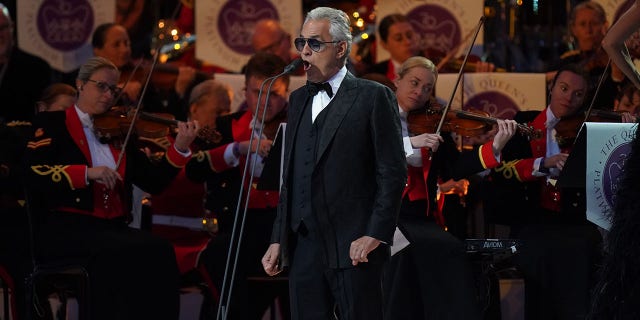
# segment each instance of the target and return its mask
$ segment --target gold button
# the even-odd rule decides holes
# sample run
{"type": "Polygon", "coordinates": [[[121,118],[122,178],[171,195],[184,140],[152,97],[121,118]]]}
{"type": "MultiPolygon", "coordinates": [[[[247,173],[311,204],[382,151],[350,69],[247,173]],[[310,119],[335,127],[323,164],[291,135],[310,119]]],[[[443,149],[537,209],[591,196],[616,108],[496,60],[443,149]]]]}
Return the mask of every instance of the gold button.
{"type": "Polygon", "coordinates": [[[79,203],[81,201],[80,198],[76,198],[75,201],[77,203],[79,203]]]}

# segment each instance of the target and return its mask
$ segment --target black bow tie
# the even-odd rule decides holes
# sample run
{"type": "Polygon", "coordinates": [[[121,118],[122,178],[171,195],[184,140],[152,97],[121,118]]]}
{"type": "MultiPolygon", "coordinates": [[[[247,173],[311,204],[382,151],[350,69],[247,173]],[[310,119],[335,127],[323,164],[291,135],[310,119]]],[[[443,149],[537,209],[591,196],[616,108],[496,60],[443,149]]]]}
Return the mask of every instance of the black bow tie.
{"type": "Polygon", "coordinates": [[[307,81],[307,87],[311,96],[315,96],[319,91],[323,91],[324,90],[331,99],[333,95],[333,94],[331,85],[327,82],[321,83],[315,83],[307,81]]]}

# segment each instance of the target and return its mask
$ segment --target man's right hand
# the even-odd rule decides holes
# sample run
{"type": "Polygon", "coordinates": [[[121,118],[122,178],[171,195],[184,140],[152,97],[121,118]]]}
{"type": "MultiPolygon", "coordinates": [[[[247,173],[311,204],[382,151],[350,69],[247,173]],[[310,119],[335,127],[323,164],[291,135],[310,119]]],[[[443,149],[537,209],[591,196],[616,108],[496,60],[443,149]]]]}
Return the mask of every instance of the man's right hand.
{"type": "Polygon", "coordinates": [[[282,266],[280,265],[280,261],[279,257],[280,253],[280,243],[272,243],[268,248],[266,252],[261,261],[264,269],[266,273],[270,276],[274,276],[282,271],[282,266]]]}

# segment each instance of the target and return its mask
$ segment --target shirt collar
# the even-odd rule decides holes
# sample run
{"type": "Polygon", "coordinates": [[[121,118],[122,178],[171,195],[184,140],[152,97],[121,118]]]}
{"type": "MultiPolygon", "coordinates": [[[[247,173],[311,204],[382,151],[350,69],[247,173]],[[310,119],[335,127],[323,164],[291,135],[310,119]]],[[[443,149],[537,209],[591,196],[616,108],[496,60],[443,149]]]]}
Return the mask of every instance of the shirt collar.
{"type": "Polygon", "coordinates": [[[333,96],[335,97],[341,84],[345,77],[347,73],[347,69],[345,65],[327,81],[331,86],[333,92],[333,96]]]}
{"type": "Polygon", "coordinates": [[[546,112],[546,118],[545,127],[548,129],[554,128],[556,124],[561,120],[555,116],[551,110],[551,108],[549,107],[547,107],[546,112]]]}
{"type": "Polygon", "coordinates": [[[91,116],[87,113],[83,112],[77,105],[74,105],[77,114],[84,128],[92,128],[93,126],[93,122],[91,116]]]}
{"type": "Polygon", "coordinates": [[[404,111],[400,105],[398,105],[399,115],[401,119],[406,120],[407,118],[408,112],[404,111]]]}

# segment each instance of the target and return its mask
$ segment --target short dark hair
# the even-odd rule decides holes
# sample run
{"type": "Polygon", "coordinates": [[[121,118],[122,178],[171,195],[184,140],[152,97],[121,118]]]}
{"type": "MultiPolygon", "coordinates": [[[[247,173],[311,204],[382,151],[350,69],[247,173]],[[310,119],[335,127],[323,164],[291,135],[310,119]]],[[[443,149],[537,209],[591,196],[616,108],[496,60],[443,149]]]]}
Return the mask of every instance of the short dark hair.
{"type": "MultiPolygon", "coordinates": [[[[283,72],[286,65],[285,61],[280,57],[272,53],[266,52],[258,52],[251,57],[246,66],[244,71],[245,79],[247,83],[250,77],[264,78],[265,79],[279,74],[283,72]]],[[[285,82],[288,88],[290,80],[288,75],[286,75],[281,77],[285,82]]]]}
{"type": "Polygon", "coordinates": [[[560,67],[554,77],[550,88],[554,87],[559,76],[562,72],[571,72],[579,76],[584,79],[585,83],[587,83],[587,87],[589,87],[589,76],[584,67],[582,67],[577,64],[569,63],[571,64],[565,64],[560,67]]]}
{"type": "Polygon", "coordinates": [[[116,23],[106,23],[99,25],[93,32],[91,44],[93,48],[98,48],[100,49],[104,47],[105,43],[106,34],[108,30],[117,25],[116,23]]]}
{"type": "Polygon", "coordinates": [[[400,22],[409,22],[408,18],[402,14],[391,14],[384,17],[379,23],[378,32],[380,36],[380,40],[384,41],[386,44],[388,36],[390,27],[394,24],[400,22]]]}

